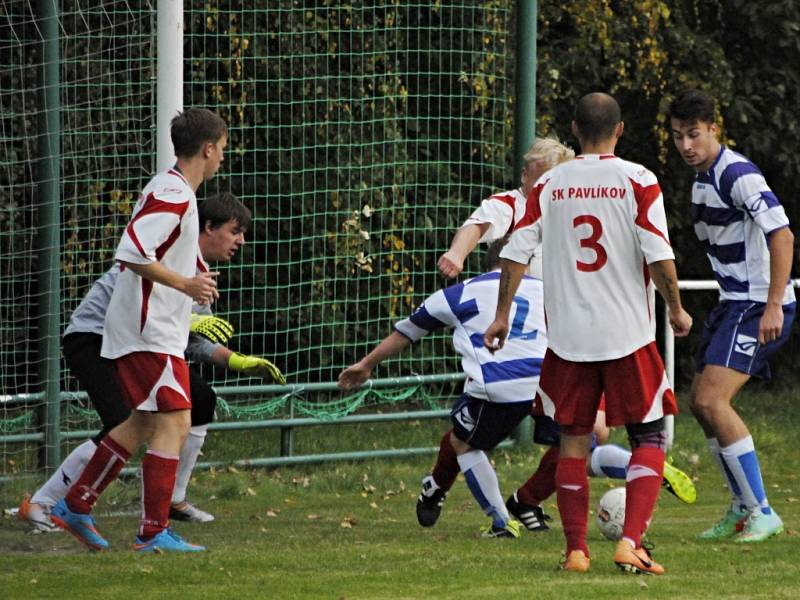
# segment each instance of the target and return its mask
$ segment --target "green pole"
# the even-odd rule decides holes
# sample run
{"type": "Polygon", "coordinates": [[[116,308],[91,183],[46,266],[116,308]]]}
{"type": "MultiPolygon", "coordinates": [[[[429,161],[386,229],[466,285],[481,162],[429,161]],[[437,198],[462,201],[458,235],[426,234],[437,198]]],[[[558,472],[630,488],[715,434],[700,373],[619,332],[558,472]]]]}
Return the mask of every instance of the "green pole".
{"type": "MultiPolygon", "coordinates": [[[[514,172],[514,181],[518,181],[523,165],[523,155],[533,142],[535,135],[536,102],[537,36],[537,0],[517,0],[517,46],[515,78],[516,90],[515,101],[514,172]]],[[[515,431],[514,438],[517,444],[523,447],[530,447],[532,443],[532,420],[527,416],[515,431]]]]}
{"type": "Polygon", "coordinates": [[[39,0],[39,27],[42,34],[41,50],[42,64],[39,89],[39,124],[37,178],[37,212],[38,284],[39,378],[43,385],[45,399],[41,421],[44,425],[44,445],[40,452],[40,464],[49,472],[55,470],[60,462],[60,279],[60,71],[58,5],[56,0],[39,0]]]}

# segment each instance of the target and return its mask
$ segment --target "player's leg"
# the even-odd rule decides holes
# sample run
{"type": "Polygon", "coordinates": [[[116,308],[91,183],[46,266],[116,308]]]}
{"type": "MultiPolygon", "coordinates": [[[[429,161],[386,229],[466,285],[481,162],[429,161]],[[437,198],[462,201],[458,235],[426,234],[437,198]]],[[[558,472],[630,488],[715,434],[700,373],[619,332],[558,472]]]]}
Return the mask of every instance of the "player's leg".
{"type": "Polygon", "coordinates": [[[667,441],[664,416],[678,412],[674,395],[669,385],[656,344],[652,342],[626,357],[605,362],[603,370],[608,423],[612,426],[624,423],[627,429],[632,451],[626,475],[626,511],[622,537],[615,552],[614,561],[623,570],[638,573],[663,574],[663,567],[651,559],[647,550],[642,547],[641,539],[650,521],[661,489],[667,441]]]}
{"type": "Polygon", "coordinates": [[[198,508],[186,500],[186,492],[194,467],[201,452],[207,434],[208,426],[213,420],[217,397],[214,391],[195,369],[190,367],[189,372],[192,403],[191,416],[191,427],[184,443],[180,450],[179,461],[174,490],[172,495],[169,519],[193,522],[209,522],[215,520],[213,515],[198,508]]]}
{"type": "MultiPolygon", "coordinates": [[[[204,547],[188,543],[168,528],[171,499],[174,488],[180,452],[191,426],[191,409],[189,369],[184,359],[166,355],[166,362],[157,384],[153,387],[154,391],[140,407],[155,409],[153,415],[153,431],[142,464],[142,502],[143,510],[138,534],[133,549],[140,552],[160,552],[165,551],[188,552],[203,551],[204,547]]],[[[160,358],[164,355],[154,355],[160,358]]]]}
{"type": "MultiPolygon", "coordinates": [[[[556,491],[555,476],[559,457],[560,431],[559,426],[549,417],[543,414],[534,414],[534,442],[548,447],[532,476],[507,499],[506,506],[510,514],[523,523],[528,531],[545,531],[550,529],[546,523],[551,518],[546,515],[541,507],[542,503],[556,491]]],[[[534,408],[534,413],[541,412],[534,408]]]]}
{"type": "Polygon", "coordinates": [[[453,409],[453,433],[451,440],[468,487],[481,508],[492,519],[492,523],[484,529],[484,537],[519,537],[519,524],[511,519],[500,491],[497,475],[486,453],[494,448],[504,439],[510,435],[517,426],[530,412],[531,405],[530,401],[507,403],[494,403],[464,395],[453,409]]]}
{"type": "Polygon", "coordinates": [[[757,343],[759,323],[764,310],[764,304],[748,302],[731,302],[722,304],[712,311],[698,358],[698,376],[692,389],[691,407],[706,432],[711,453],[717,460],[734,496],[734,502],[721,521],[700,535],[708,540],[734,535],[741,529],[735,541],[758,542],[783,531],[783,522],[768,502],[754,442],[747,427],[732,405],[732,399],[751,376],[766,378],[770,376],[768,360],[787,340],[794,316],[794,304],[784,307],[784,327],[780,338],[764,345],[757,343]]]}
{"type": "Polygon", "coordinates": [[[444,501],[456,478],[460,469],[458,464],[457,457],[451,442],[452,430],[448,430],[441,438],[436,463],[431,473],[423,478],[421,491],[416,503],[416,512],[419,524],[424,527],[429,527],[435,525],[441,513],[444,501]]]}
{"type": "MultiPolygon", "coordinates": [[[[72,374],[86,391],[103,424],[103,430],[91,439],[81,444],[72,451],[46,483],[32,495],[24,511],[20,507],[20,516],[41,517],[37,520],[52,527],[49,516],[50,509],[65,496],[72,483],[78,479],[106,433],[124,421],[130,413],[123,400],[113,367],[113,362],[100,356],[102,336],[90,333],[76,333],[65,336],[63,347],[66,362],[72,374]]],[[[37,529],[44,530],[39,525],[37,529]]]]}

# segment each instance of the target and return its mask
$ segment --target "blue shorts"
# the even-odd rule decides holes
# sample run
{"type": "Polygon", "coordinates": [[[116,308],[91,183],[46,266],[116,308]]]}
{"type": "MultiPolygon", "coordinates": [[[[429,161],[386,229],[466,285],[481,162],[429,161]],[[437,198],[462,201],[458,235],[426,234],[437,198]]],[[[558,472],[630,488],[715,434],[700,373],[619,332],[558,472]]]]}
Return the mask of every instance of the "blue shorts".
{"type": "Polygon", "coordinates": [[[784,318],[783,329],[779,338],[765,345],[758,344],[759,322],[767,304],[753,301],[722,301],[712,310],[705,323],[701,341],[696,357],[696,371],[701,373],[707,364],[727,367],[758,378],[769,379],[771,375],[768,361],[772,356],[788,339],[795,314],[796,302],[783,306],[784,318]]]}

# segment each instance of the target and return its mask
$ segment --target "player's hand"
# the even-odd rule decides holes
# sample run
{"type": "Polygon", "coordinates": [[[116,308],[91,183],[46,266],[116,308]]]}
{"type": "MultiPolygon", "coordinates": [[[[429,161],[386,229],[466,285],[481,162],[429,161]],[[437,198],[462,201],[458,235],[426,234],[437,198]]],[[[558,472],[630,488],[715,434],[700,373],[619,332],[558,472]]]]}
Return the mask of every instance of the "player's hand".
{"type": "Polygon", "coordinates": [[[283,385],[287,383],[285,377],[277,366],[270,361],[260,357],[244,355],[236,352],[230,355],[228,362],[228,367],[232,369],[243,373],[247,375],[257,377],[283,385]]]}
{"type": "Polygon", "coordinates": [[[226,345],[234,334],[234,329],[231,323],[224,319],[211,315],[206,315],[193,313],[191,318],[190,331],[204,337],[212,342],[219,344],[226,345]]]}
{"type": "Polygon", "coordinates": [[[448,279],[452,279],[460,275],[463,270],[463,260],[450,251],[448,251],[440,257],[437,264],[442,276],[448,279]]]}
{"type": "Polygon", "coordinates": [[[219,296],[216,279],[220,274],[217,272],[204,272],[187,279],[183,291],[195,301],[198,305],[207,305],[213,303],[219,296]]]}
{"type": "Polygon", "coordinates": [[[759,323],[759,327],[758,340],[761,345],[766,344],[779,338],[782,332],[784,317],[782,306],[774,304],[767,304],[759,323]]]}
{"type": "Polygon", "coordinates": [[[492,353],[503,348],[509,329],[507,320],[495,319],[487,329],[484,335],[484,346],[492,353]]]}
{"type": "Polygon", "coordinates": [[[669,320],[673,333],[677,337],[683,337],[688,335],[691,329],[693,321],[692,317],[682,308],[674,314],[671,310],[669,316],[669,320]]]}
{"type": "Polygon", "coordinates": [[[371,374],[371,370],[360,363],[357,363],[345,369],[339,374],[337,384],[338,388],[344,391],[349,391],[359,388],[364,382],[368,380],[371,374]]]}

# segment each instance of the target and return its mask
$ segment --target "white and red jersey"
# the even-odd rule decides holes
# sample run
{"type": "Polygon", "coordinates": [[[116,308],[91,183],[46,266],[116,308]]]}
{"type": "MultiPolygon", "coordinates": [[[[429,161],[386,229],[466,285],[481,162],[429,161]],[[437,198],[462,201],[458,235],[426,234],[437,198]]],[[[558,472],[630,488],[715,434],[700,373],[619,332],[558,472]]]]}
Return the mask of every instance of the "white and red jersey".
{"type": "MultiPolygon", "coordinates": [[[[482,201],[481,205],[476,209],[464,223],[463,226],[489,224],[488,228],[479,241],[485,243],[491,243],[503,237],[511,232],[516,224],[524,216],[526,207],[526,198],[521,188],[495,194],[482,201]]],[[[529,274],[541,279],[541,253],[538,247],[534,252],[529,267],[529,274]]]]}
{"type": "MultiPolygon", "coordinates": [[[[200,258],[198,246],[199,230],[196,198],[194,192],[182,174],[174,168],[156,175],[143,190],[117,248],[115,260],[125,263],[144,264],[159,262],[167,269],[192,278],[198,270],[208,271],[208,267],[200,258]]],[[[192,299],[187,295],[167,286],[144,279],[123,266],[112,295],[105,318],[101,356],[112,359],[135,352],[145,351],[161,353],[183,358],[189,334],[192,299]]]]}
{"type": "Polygon", "coordinates": [[[662,195],[656,176],[642,166],[611,155],[582,155],[576,159],[557,166],[543,175],[527,198],[526,214],[519,222],[501,256],[519,263],[527,263],[537,245],[542,245],[545,307],[547,319],[549,346],[560,358],[578,362],[609,360],[627,356],[655,339],[653,296],[647,264],[674,258],[668,235],[662,195]]]}

